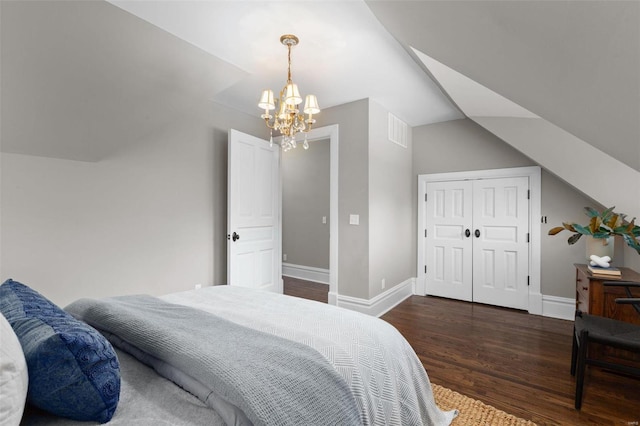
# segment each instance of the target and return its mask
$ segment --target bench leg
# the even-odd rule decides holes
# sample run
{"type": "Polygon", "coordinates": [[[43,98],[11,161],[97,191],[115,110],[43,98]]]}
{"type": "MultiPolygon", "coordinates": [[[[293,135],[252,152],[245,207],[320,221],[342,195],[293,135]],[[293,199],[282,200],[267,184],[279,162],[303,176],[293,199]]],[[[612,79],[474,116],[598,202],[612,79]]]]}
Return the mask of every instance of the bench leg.
{"type": "Polygon", "coordinates": [[[578,353],[578,343],[576,335],[576,330],[574,326],[573,333],[573,342],[572,346],[571,363],[571,369],[570,371],[572,376],[575,376],[576,369],[576,365],[578,353]]]}
{"type": "Polygon", "coordinates": [[[580,334],[578,349],[576,370],[575,406],[576,410],[580,410],[582,402],[584,379],[587,360],[588,340],[588,332],[584,329],[580,334]]]}

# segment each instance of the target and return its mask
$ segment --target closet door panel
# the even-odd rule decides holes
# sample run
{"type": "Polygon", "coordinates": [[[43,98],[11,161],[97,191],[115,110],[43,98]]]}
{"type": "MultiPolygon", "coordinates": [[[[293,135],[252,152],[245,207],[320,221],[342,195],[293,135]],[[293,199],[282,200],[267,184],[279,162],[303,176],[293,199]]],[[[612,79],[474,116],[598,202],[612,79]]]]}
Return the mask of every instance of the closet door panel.
{"type": "Polygon", "coordinates": [[[529,255],[528,230],[529,221],[528,192],[529,185],[527,177],[487,179],[473,181],[473,226],[474,230],[473,253],[473,301],[518,309],[528,309],[528,259],[529,255]]]}
{"type": "Polygon", "coordinates": [[[426,294],[468,301],[472,301],[472,238],[466,234],[467,229],[471,230],[472,210],[472,183],[467,181],[455,181],[453,182],[435,182],[427,184],[427,200],[425,204],[426,213],[425,217],[427,226],[426,231],[424,264],[427,265],[426,280],[426,294]]]}

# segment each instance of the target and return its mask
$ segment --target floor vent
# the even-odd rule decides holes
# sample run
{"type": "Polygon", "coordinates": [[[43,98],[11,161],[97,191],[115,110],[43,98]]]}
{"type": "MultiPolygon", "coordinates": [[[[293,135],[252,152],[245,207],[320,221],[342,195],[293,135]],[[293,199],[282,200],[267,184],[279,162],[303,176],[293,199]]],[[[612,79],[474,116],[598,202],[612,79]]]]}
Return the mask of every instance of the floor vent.
{"type": "Polygon", "coordinates": [[[388,136],[390,141],[395,143],[407,149],[408,129],[408,125],[393,114],[389,113],[388,116],[388,136]]]}

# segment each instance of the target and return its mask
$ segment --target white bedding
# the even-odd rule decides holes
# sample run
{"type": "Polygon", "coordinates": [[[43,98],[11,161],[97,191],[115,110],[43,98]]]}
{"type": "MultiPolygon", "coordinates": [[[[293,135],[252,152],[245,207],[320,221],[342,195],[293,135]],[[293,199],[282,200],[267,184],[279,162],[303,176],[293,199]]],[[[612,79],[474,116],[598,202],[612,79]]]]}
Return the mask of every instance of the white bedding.
{"type": "Polygon", "coordinates": [[[408,343],[394,327],[379,319],[355,312],[316,302],[255,290],[230,286],[214,286],[195,291],[190,291],[162,296],[164,301],[190,306],[207,311],[238,324],[308,345],[322,354],[350,386],[358,404],[365,424],[376,425],[448,425],[456,415],[456,411],[442,412],[435,403],[428,377],[416,354],[408,343]]]}

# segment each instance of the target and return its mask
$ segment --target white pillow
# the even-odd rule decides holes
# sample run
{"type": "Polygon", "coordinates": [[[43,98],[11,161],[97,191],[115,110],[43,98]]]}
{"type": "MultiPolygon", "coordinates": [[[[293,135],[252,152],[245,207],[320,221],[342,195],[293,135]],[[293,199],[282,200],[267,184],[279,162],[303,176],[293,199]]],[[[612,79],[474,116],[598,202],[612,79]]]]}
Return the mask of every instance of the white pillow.
{"type": "Polygon", "coordinates": [[[0,426],[10,426],[19,425],[22,417],[25,405],[28,387],[28,374],[27,367],[23,351],[19,341],[7,319],[0,313],[0,426]]]}

